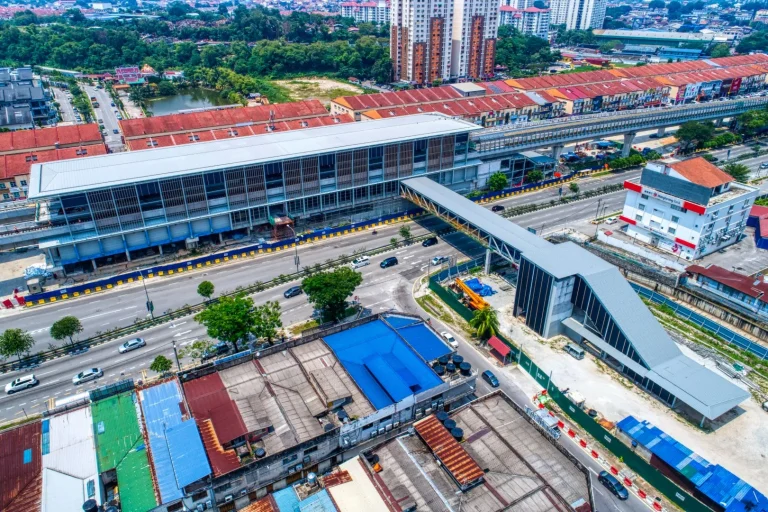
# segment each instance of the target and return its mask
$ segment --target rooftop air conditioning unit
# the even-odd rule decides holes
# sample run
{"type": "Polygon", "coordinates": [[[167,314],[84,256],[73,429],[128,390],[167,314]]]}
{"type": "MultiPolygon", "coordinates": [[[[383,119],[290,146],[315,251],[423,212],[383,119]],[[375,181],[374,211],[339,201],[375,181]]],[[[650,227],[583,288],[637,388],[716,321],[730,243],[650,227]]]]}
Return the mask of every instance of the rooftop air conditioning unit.
{"type": "Polygon", "coordinates": [[[233,495],[230,494],[225,496],[224,501],[226,503],[233,501],[233,495]]]}
{"type": "Polygon", "coordinates": [[[240,491],[240,496],[245,496],[248,492],[249,491],[245,488],[240,491]]]}
{"type": "Polygon", "coordinates": [[[377,436],[378,434],[379,433],[375,430],[374,430],[370,433],[370,437],[372,438],[377,436]]]}
{"type": "Polygon", "coordinates": [[[399,421],[395,421],[397,422],[394,422],[393,427],[396,428],[400,426],[400,422],[399,421]]]}

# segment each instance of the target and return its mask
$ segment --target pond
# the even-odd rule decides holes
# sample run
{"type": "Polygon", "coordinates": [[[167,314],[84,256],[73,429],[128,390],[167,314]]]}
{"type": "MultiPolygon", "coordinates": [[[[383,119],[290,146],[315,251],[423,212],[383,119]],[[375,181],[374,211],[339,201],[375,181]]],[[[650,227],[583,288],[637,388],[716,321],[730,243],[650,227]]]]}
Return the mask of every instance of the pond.
{"type": "Polygon", "coordinates": [[[147,102],[147,108],[155,116],[174,114],[183,110],[225,105],[228,104],[226,98],[221,97],[219,93],[213,90],[200,88],[187,88],[181,90],[180,94],[153,99],[147,102]]]}

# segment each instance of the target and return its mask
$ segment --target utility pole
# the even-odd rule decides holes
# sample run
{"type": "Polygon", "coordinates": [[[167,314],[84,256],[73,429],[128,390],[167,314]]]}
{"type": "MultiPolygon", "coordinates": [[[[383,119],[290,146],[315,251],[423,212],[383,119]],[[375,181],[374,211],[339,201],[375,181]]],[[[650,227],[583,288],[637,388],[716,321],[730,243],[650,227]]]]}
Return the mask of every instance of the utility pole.
{"type": "Polygon", "coordinates": [[[181,371],[181,369],[178,355],[176,343],[176,340],[173,340],[173,349],[178,371],[181,371]]]}
{"type": "Polygon", "coordinates": [[[294,247],[295,251],[294,256],[294,262],[296,266],[296,273],[298,274],[299,272],[300,260],[299,261],[298,250],[299,240],[294,229],[294,228],[289,225],[287,226],[290,230],[291,229],[294,239],[294,247]]]}
{"type": "Polygon", "coordinates": [[[599,224],[599,214],[602,201],[602,198],[599,198],[596,212],[595,221],[596,228],[595,229],[595,237],[596,239],[597,235],[599,224]]]}

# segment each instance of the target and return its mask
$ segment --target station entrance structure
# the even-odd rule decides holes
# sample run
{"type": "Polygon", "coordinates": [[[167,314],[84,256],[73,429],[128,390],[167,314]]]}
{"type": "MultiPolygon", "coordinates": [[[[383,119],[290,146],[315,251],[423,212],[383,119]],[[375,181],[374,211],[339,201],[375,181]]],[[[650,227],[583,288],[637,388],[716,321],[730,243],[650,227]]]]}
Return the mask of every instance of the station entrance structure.
{"type": "Polygon", "coordinates": [[[545,339],[562,334],[596,352],[615,369],[670,407],[687,408],[701,417],[701,425],[706,419],[714,420],[749,398],[748,392],[683,354],[621,274],[617,268],[572,242],[553,244],[426,177],[403,180],[400,186],[402,196],[430,213],[439,217],[486,246],[485,270],[489,272],[492,253],[497,254],[518,267],[518,281],[515,293],[514,314],[524,318],[526,325],[545,339]]]}

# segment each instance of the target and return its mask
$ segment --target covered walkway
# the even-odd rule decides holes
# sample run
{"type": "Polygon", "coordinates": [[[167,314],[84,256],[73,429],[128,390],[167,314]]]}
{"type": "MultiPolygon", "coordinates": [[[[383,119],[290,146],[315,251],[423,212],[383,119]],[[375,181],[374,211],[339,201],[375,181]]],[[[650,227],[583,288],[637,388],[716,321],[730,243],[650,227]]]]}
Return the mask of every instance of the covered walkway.
{"type": "Polygon", "coordinates": [[[617,268],[574,243],[553,244],[426,177],[401,181],[401,195],[487,246],[485,272],[489,270],[492,252],[517,265],[519,270],[514,309],[516,315],[525,317],[526,325],[546,339],[562,333],[579,343],[588,341],[600,347],[602,353],[623,364],[622,373],[672,407],[680,401],[701,415],[702,421],[715,419],[750,397],[748,392],[686,356],[657,321],[617,268]]]}

